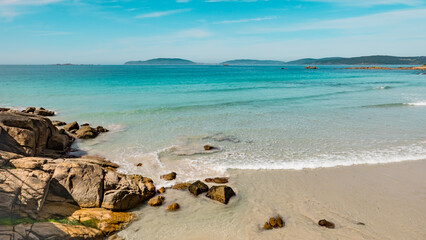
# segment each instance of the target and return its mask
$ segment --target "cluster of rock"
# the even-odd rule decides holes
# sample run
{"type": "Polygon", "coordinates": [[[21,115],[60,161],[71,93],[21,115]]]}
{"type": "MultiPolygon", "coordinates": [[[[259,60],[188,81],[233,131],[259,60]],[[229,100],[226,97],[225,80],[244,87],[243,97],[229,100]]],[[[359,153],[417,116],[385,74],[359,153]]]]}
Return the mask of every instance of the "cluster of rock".
{"type": "Polygon", "coordinates": [[[319,69],[315,66],[306,66],[305,69],[319,69]]]}
{"type": "Polygon", "coordinates": [[[65,126],[62,128],[77,138],[82,139],[89,139],[97,137],[100,133],[108,132],[109,130],[101,126],[97,126],[96,128],[92,128],[89,124],[85,123],[80,126],[76,121],[75,123],[75,121],[68,124],[65,124],[62,122],[57,123],[65,126]]]}
{"type": "Polygon", "coordinates": [[[10,110],[0,112],[0,219],[10,219],[12,224],[17,219],[32,219],[31,223],[23,223],[13,226],[0,226],[0,239],[100,239],[120,229],[133,218],[132,214],[124,212],[153,197],[157,193],[151,179],[136,175],[125,175],[117,172],[118,165],[99,157],[84,156],[80,158],[67,158],[66,154],[74,140],[73,136],[62,130],[57,129],[48,118],[32,113],[24,113],[10,110]],[[82,223],[77,225],[58,222],[47,222],[48,219],[59,219],[82,223]],[[88,227],[86,222],[92,223],[88,227]]]}
{"type": "Polygon", "coordinates": [[[285,224],[285,223],[281,217],[279,216],[275,217],[272,217],[268,220],[270,221],[265,222],[263,229],[266,230],[270,230],[274,228],[282,228],[285,224]]]}

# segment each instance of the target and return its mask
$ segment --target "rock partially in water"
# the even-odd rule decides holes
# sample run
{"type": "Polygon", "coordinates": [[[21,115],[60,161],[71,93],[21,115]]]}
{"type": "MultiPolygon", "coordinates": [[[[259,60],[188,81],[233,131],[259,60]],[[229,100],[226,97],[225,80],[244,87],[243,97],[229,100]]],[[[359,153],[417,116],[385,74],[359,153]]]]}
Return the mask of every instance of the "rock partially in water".
{"type": "Polygon", "coordinates": [[[204,145],[204,150],[208,151],[212,150],[217,149],[216,147],[209,145],[204,145]]]}
{"type": "Polygon", "coordinates": [[[209,187],[204,183],[200,181],[197,181],[193,183],[188,187],[189,193],[190,191],[193,195],[198,196],[200,194],[209,190],[209,187]]]}
{"type": "Polygon", "coordinates": [[[165,198],[162,196],[156,196],[152,198],[148,201],[148,204],[151,206],[161,206],[163,203],[165,198]]]}
{"type": "Polygon", "coordinates": [[[220,202],[226,204],[230,201],[229,200],[231,197],[236,195],[232,188],[228,186],[223,186],[215,186],[211,187],[206,196],[212,199],[220,202]]]}
{"type": "Polygon", "coordinates": [[[66,122],[55,120],[53,120],[52,123],[54,126],[62,126],[66,125],[66,122]]]}
{"type": "Polygon", "coordinates": [[[176,210],[180,209],[180,205],[177,203],[173,203],[167,207],[167,210],[172,211],[178,211],[176,210]]]}
{"type": "Polygon", "coordinates": [[[26,109],[21,112],[28,113],[35,113],[33,112],[37,109],[34,107],[27,107],[26,109]]]}
{"type": "Polygon", "coordinates": [[[96,131],[96,129],[92,128],[91,127],[86,125],[84,126],[82,125],[75,133],[77,138],[84,139],[89,139],[94,138],[98,136],[99,132],[96,131]]]}
{"type": "Polygon", "coordinates": [[[103,133],[108,132],[110,131],[102,126],[98,126],[97,125],[96,130],[98,133],[103,133]]]}
{"type": "Polygon", "coordinates": [[[162,187],[158,189],[157,192],[158,194],[162,194],[166,192],[164,191],[166,191],[164,187],[162,187]]]}
{"type": "Polygon", "coordinates": [[[192,184],[187,182],[185,183],[178,183],[172,186],[172,189],[180,190],[184,190],[188,189],[188,187],[192,184]]]}
{"type": "Polygon", "coordinates": [[[47,110],[43,108],[38,108],[40,109],[36,109],[34,112],[35,115],[46,116],[54,116],[55,114],[55,112],[47,110]]]}
{"type": "Polygon", "coordinates": [[[175,179],[177,174],[174,172],[170,172],[172,173],[166,174],[161,176],[161,179],[168,181],[174,180],[175,179]]]}
{"type": "Polygon", "coordinates": [[[75,121],[70,123],[69,123],[64,126],[64,129],[67,131],[71,132],[73,130],[78,130],[80,128],[79,124],[75,121]]]}
{"type": "Polygon", "coordinates": [[[266,221],[263,227],[264,230],[269,230],[273,229],[271,225],[267,222],[266,221]]]}
{"type": "Polygon", "coordinates": [[[329,221],[325,219],[321,219],[320,221],[319,219],[318,225],[321,226],[331,229],[334,229],[335,228],[335,224],[334,223],[329,221]]]}
{"type": "Polygon", "coordinates": [[[214,178],[207,178],[206,177],[205,182],[210,182],[208,183],[212,182],[220,184],[228,183],[228,178],[226,177],[216,177],[214,178]]]}

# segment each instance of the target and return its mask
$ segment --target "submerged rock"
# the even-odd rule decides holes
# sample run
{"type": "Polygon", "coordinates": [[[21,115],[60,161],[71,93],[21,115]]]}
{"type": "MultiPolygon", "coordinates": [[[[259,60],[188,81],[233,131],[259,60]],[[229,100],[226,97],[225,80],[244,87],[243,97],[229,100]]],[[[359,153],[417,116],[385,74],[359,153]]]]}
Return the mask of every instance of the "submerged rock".
{"type": "Polygon", "coordinates": [[[335,224],[332,222],[328,221],[325,219],[321,219],[320,221],[319,219],[318,225],[321,226],[328,228],[333,229],[335,228],[335,224]]]}
{"type": "Polygon", "coordinates": [[[177,174],[174,172],[170,172],[172,173],[166,174],[161,176],[161,179],[168,181],[174,180],[175,179],[177,174]]]}
{"type": "Polygon", "coordinates": [[[220,202],[226,204],[230,201],[229,200],[231,197],[236,195],[232,188],[228,186],[215,186],[211,187],[206,196],[212,199],[220,202]]]}
{"type": "Polygon", "coordinates": [[[188,187],[192,184],[190,183],[179,183],[174,185],[173,184],[172,189],[180,190],[184,190],[188,189],[188,187]]]}
{"type": "Polygon", "coordinates": [[[204,183],[200,181],[197,181],[193,183],[188,187],[189,193],[190,191],[193,195],[198,196],[200,194],[209,190],[209,187],[204,183]]]}
{"type": "Polygon", "coordinates": [[[167,210],[172,211],[178,211],[176,210],[180,209],[180,205],[177,203],[173,203],[167,207],[167,210]]]}
{"type": "Polygon", "coordinates": [[[152,198],[148,201],[148,204],[151,206],[161,206],[163,203],[165,198],[162,196],[156,196],[152,198]]]}

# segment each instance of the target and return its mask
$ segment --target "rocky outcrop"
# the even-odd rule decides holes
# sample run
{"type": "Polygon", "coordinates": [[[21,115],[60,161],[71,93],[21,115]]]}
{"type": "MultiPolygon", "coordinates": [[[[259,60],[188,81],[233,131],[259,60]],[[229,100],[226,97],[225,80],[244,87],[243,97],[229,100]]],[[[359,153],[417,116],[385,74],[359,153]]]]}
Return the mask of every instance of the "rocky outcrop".
{"type": "Polygon", "coordinates": [[[231,197],[236,195],[232,188],[227,186],[215,186],[211,187],[206,196],[212,199],[220,202],[226,204],[230,201],[229,200],[231,197]]]}
{"type": "Polygon", "coordinates": [[[64,126],[64,130],[69,131],[74,130],[78,130],[80,128],[77,122],[75,121],[70,123],[69,123],[64,126]]]}
{"type": "Polygon", "coordinates": [[[200,194],[209,190],[208,186],[204,183],[200,181],[197,181],[193,183],[188,187],[189,193],[190,191],[193,195],[198,196],[200,194]]]}
{"type": "Polygon", "coordinates": [[[31,114],[14,112],[7,111],[9,112],[0,112],[0,150],[19,154],[27,156],[31,156],[42,155],[46,153],[53,152],[59,155],[63,154],[70,149],[69,148],[73,142],[74,138],[64,133],[61,133],[52,123],[49,119],[31,114]]]}

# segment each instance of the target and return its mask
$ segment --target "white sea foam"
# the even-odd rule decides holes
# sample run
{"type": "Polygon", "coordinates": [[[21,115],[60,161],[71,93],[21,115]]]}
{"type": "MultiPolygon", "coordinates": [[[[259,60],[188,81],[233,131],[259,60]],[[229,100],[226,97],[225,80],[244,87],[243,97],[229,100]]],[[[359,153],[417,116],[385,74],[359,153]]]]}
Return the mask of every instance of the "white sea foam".
{"type": "Polygon", "coordinates": [[[426,106],[426,101],[421,101],[423,102],[419,102],[407,103],[407,105],[414,106],[426,106]]]}

